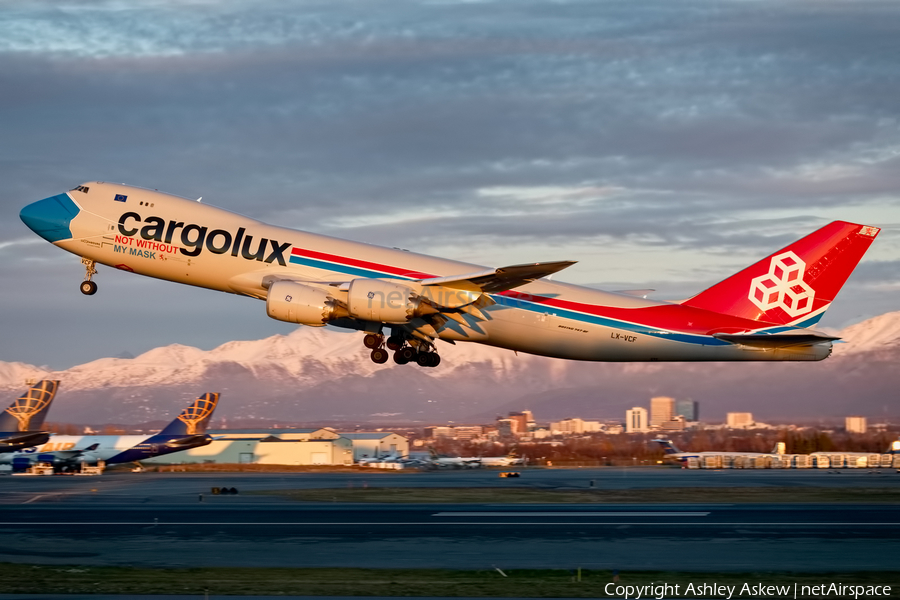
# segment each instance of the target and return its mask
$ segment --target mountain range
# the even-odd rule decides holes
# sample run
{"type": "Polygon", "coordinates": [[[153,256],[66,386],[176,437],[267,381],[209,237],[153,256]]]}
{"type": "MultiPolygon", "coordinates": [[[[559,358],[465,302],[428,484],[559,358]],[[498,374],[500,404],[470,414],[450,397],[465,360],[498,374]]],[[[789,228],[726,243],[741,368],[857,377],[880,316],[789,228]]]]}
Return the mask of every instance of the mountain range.
{"type": "Polygon", "coordinates": [[[52,378],[61,380],[60,393],[49,416],[51,421],[77,423],[139,423],[170,419],[197,395],[210,390],[222,393],[217,419],[264,419],[283,422],[402,423],[488,422],[510,410],[531,409],[540,422],[574,416],[605,419],[623,418],[626,408],[648,405],[651,396],[663,395],[700,401],[701,420],[722,420],[728,411],[752,412],[757,420],[811,420],[857,414],[877,419],[900,415],[894,395],[900,387],[900,312],[893,311],[838,331],[845,343],[837,343],[832,357],[819,363],[587,363],[539,357],[475,344],[439,345],[443,363],[434,369],[370,362],[360,333],[302,326],[291,333],[258,340],[230,342],[208,351],[182,345],[159,347],[133,358],[104,358],[56,372],[23,363],[0,362],[0,389],[10,400],[23,390],[26,379],[52,378]]]}

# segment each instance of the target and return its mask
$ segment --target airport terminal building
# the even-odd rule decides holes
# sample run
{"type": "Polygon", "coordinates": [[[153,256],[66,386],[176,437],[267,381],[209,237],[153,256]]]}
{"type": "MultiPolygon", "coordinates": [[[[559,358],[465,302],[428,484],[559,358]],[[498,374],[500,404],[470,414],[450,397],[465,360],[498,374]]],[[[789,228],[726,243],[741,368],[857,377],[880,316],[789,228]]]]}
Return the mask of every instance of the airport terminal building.
{"type": "Polygon", "coordinates": [[[145,460],[144,464],[187,464],[192,463],[225,464],[318,465],[353,465],[359,458],[384,456],[394,453],[405,456],[409,450],[409,443],[405,437],[389,432],[363,432],[341,433],[328,428],[313,429],[231,430],[212,430],[208,432],[215,440],[208,445],[145,460]]]}

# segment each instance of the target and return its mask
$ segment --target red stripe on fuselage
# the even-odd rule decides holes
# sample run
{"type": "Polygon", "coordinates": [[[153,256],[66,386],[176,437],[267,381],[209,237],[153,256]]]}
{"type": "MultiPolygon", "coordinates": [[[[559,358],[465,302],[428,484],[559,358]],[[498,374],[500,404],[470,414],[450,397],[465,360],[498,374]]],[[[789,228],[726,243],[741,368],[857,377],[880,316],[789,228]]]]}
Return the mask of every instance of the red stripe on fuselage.
{"type": "MultiPolygon", "coordinates": [[[[700,335],[710,335],[714,333],[738,333],[763,328],[772,324],[732,316],[677,304],[665,304],[635,308],[622,308],[590,304],[530,294],[513,290],[498,293],[503,296],[544,306],[579,312],[645,326],[649,328],[700,335]]],[[[331,262],[337,264],[372,270],[406,278],[423,279],[437,277],[437,275],[407,270],[399,267],[294,247],[291,252],[292,255],[331,262]]]]}
{"type": "Polygon", "coordinates": [[[409,271],[402,268],[356,259],[300,248],[294,247],[291,252],[292,255],[326,261],[344,265],[378,271],[402,277],[418,279],[425,279],[435,277],[435,275],[414,271],[409,271]]]}

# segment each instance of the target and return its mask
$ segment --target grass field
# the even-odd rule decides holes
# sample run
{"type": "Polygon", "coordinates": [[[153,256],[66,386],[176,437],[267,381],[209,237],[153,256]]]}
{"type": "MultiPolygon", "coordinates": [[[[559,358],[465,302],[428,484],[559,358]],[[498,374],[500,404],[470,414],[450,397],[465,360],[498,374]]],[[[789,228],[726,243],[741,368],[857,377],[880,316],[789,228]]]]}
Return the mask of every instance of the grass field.
{"type": "Polygon", "coordinates": [[[346,488],[259,491],[247,493],[274,495],[298,501],[319,502],[418,503],[597,503],[603,504],[658,503],[856,503],[892,504],[900,502],[900,488],[744,487],[638,489],[616,490],[552,490],[521,487],[487,488],[407,488],[372,487],[368,488],[346,488]]]}
{"type": "MultiPolygon", "coordinates": [[[[465,571],[424,569],[420,570],[237,568],[158,569],[117,567],[46,566],[0,563],[0,589],[4,593],[85,594],[168,594],[267,595],[384,596],[569,597],[608,597],[603,589],[614,580],[613,572],[588,570],[510,570],[502,573],[496,570],[465,571]]],[[[834,582],[865,585],[900,585],[900,572],[824,573],[676,573],[661,571],[632,572],[623,570],[618,576],[618,585],[641,585],[667,583],[684,587],[689,583],[697,584],[738,585],[763,583],[767,585],[817,585],[834,582]]]]}

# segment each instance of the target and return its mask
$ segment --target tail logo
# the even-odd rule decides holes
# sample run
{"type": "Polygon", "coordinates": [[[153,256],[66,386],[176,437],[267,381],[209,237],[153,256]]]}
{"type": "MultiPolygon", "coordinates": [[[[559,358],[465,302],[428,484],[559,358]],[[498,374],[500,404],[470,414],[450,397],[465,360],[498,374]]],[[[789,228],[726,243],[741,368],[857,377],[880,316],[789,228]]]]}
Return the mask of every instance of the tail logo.
{"type": "Polygon", "coordinates": [[[37,386],[31,387],[25,395],[17,399],[16,402],[5,411],[14,417],[17,421],[19,425],[19,431],[28,431],[30,426],[30,422],[33,417],[47,407],[55,395],[58,381],[43,381],[37,386]]]}
{"type": "Polygon", "coordinates": [[[189,407],[182,412],[177,418],[185,424],[187,429],[187,435],[195,435],[197,431],[197,427],[200,422],[209,417],[215,408],[219,397],[219,393],[207,393],[200,397],[189,407]]]}
{"type": "Polygon", "coordinates": [[[788,251],[772,257],[768,273],[752,279],[748,298],[756,306],[764,311],[779,307],[792,317],[798,317],[808,313],[812,310],[815,291],[802,280],[807,266],[794,252],[788,251]]]}

